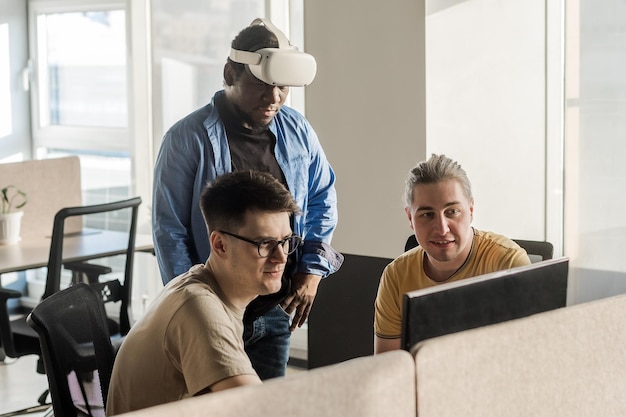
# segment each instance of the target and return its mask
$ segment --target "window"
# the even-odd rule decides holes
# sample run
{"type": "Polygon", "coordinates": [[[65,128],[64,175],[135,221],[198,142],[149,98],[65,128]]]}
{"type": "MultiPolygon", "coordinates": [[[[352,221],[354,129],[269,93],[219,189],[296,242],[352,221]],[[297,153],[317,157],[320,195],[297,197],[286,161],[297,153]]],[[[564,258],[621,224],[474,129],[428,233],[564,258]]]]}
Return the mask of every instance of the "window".
{"type": "Polygon", "coordinates": [[[12,132],[11,92],[10,86],[9,45],[9,28],[8,24],[0,24],[0,52],[0,79],[0,138],[7,136],[12,132]]]}
{"type": "Polygon", "coordinates": [[[33,148],[37,159],[75,154],[81,158],[81,175],[84,204],[93,204],[125,198],[135,193],[131,188],[133,177],[131,170],[132,145],[129,132],[130,120],[130,92],[128,53],[126,4],[122,2],[108,3],[89,1],[78,2],[73,0],[54,1],[48,0],[32,0],[29,5],[31,93],[33,148]]]}
{"type": "Polygon", "coordinates": [[[40,153],[47,149],[63,149],[81,152],[114,153],[128,154],[130,150],[129,135],[128,84],[126,25],[125,4],[101,4],[93,3],[81,4],[33,1],[31,5],[31,63],[34,76],[32,82],[33,116],[32,120],[35,149],[40,153]]]}
{"type": "Polygon", "coordinates": [[[121,10],[103,11],[55,13],[39,15],[37,21],[39,39],[38,46],[38,70],[40,86],[39,115],[39,126],[80,126],[126,128],[128,124],[127,111],[127,96],[125,32],[125,13],[121,10]]]}

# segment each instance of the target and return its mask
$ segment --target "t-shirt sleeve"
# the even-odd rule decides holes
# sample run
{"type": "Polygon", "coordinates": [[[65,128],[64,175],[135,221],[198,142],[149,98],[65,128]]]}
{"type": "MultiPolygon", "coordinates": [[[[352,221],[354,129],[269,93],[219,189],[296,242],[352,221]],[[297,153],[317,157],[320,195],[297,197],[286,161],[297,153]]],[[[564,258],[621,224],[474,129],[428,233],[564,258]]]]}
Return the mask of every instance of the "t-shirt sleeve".
{"type": "Polygon", "coordinates": [[[508,269],[516,267],[523,266],[531,264],[531,260],[524,249],[520,247],[516,247],[507,250],[506,254],[502,258],[502,265],[500,265],[500,269],[508,269]]]}
{"type": "Polygon", "coordinates": [[[399,294],[399,283],[392,267],[388,266],[384,270],[382,274],[375,303],[374,331],[377,336],[383,338],[396,338],[401,337],[401,320],[402,314],[401,297],[399,294]]]}
{"type": "Polygon", "coordinates": [[[165,348],[173,364],[178,367],[184,378],[189,394],[194,395],[221,380],[234,376],[255,373],[250,361],[244,349],[242,335],[242,325],[238,325],[234,318],[227,313],[223,305],[216,296],[212,295],[191,297],[181,308],[176,311],[166,332],[165,348]]]}

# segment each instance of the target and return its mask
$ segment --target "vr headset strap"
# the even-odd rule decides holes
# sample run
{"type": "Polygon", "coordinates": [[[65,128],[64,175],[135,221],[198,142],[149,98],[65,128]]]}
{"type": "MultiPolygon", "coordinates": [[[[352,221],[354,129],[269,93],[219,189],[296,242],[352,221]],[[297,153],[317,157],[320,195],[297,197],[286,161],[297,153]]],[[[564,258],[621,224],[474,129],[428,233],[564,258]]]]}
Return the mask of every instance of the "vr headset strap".
{"type": "Polygon", "coordinates": [[[256,52],[253,52],[237,50],[231,48],[230,55],[230,59],[234,62],[250,65],[256,65],[260,64],[262,59],[262,55],[256,52]]]}
{"type": "MultiPolygon", "coordinates": [[[[230,57],[231,60],[238,63],[252,65],[259,65],[262,59],[262,55],[256,52],[243,51],[234,49],[231,48],[230,57]]],[[[277,37],[279,45],[279,49],[287,49],[298,50],[291,45],[285,35],[268,20],[257,18],[249,26],[263,25],[277,37]]]]}
{"type": "Polygon", "coordinates": [[[265,19],[257,18],[249,25],[251,26],[260,25],[264,25],[269,30],[277,37],[279,45],[279,49],[289,49],[293,48],[284,33],[274,26],[270,21],[265,19]]]}

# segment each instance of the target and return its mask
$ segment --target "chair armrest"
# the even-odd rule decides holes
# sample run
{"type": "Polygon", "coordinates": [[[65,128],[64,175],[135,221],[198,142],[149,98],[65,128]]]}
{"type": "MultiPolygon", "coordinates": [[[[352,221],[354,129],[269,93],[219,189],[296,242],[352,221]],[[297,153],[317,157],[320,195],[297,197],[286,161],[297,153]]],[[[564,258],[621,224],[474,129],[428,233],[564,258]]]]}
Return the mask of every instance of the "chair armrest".
{"type": "Polygon", "coordinates": [[[7,300],[11,298],[19,298],[23,296],[21,292],[5,288],[0,288],[0,301],[5,304],[7,300]]]}
{"type": "Polygon", "coordinates": [[[8,299],[15,298],[19,298],[23,295],[18,291],[5,288],[0,288],[0,345],[4,350],[5,355],[11,357],[16,357],[18,356],[14,346],[13,336],[11,330],[9,311],[7,303],[8,299]]]}
{"type": "Polygon", "coordinates": [[[88,279],[88,283],[97,283],[100,275],[107,274],[112,272],[111,268],[106,266],[84,262],[68,262],[64,264],[64,268],[68,270],[72,271],[73,275],[77,274],[84,274],[88,279]]]}

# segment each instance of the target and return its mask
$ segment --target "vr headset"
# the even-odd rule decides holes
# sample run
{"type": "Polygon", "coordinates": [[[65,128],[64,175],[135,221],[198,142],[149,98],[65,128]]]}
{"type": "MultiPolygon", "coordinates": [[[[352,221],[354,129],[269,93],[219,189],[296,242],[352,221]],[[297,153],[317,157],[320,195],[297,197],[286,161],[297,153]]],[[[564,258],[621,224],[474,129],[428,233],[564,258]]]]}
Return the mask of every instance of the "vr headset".
{"type": "Polygon", "coordinates": [[[255,19],[250,26],[263,25],[277,37],[279,44],[279,48],[263,48],[253,52],[232,49],[229,56],[232,61],[246,65],[254,77],[270,85],[298,87],[305,86],[311,83],[315,77],[317,67],[315,59],[312,55],[299,51],[296,47],[291,45],[285,35],[270,22],[263,19],[255,19]]]}

